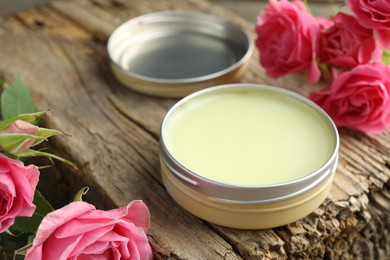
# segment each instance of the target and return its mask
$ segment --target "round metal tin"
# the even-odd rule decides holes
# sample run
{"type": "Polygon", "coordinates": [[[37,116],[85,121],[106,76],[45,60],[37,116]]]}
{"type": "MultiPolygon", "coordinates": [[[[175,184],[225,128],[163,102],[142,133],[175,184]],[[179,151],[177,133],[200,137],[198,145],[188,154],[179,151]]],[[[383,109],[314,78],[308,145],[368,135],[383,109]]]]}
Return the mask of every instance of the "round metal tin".
{"type": "Polygon", "coordinates": [[[112,72],[121,83],[134,90],[146,94],[167,97],[182,97],[203,88],[236,81],[242,74],[253,51],[253,41],[240,27],[224,19],[203,13],[178,11],[169,11],[149,14],[127,21],[116,29],[109,38],[107,47],[111,65],[112,72]]]}
{"type": "Polygon", "coordinates": [[[202,90],[186,97],[177,103],[168,111],[161,125],[160,154],[161,170],[165,186],[174,199],[184,208],[199,217],[214,223],[231,227],[250,229],[274,227],[290,223],[307,215],[320,205],[326,197],[331,187],[333,177],[338,160],[339,136],[336,127],[328,115],[318,106],[306,98],[294,92],[275,87],[256,84],[229,84],[202,90]],[[319,168],[301,178],[291,181],[268,185],[260,185],[242,186],[223,183],[206,178],[191,171],[174,158],[164,143],[165,127],[172,113],[201,95],[212,93],[216,94],[228,91],[241,91],[247,89],[259,89],[273,92],[290,97],[306,105],[316,113],[323,121],[325,126],[330,130],[332,151],[327,161],[319,168]],[[231,219],[221,218],[222,214],[231,215],[231,219]]]}

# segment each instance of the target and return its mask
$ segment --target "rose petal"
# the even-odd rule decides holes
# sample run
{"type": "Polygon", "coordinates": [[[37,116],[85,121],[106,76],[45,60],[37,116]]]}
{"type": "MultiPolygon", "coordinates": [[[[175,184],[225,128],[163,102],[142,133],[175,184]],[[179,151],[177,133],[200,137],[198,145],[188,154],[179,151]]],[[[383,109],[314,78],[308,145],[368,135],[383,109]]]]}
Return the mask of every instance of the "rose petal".
{"type": "Polygon", "coordinates": [[[390,49],[390,29],[376,29],[378,30],[374,30],[374,35],[380,46],[381,47],[384,49],[390,49]]]}
{"type": "Polygon", "coordinates": [[[258,37],[256,40],[256,46],[260,52],[260,63],[265,69],[268,76],[274,78],[286,75],[289,73],[307,71],[307,79],[309,83],[314,83],[319,80],[321,73],[316,62],[316,56],[320,31],[320,25],[319,21],[307,13],[305,6],[302,2],[298,1],[291,2],[284,0],[279,1],[271,1],[258,18],[258,23],[256,27],[256,32],[258,37]]]}
{"type": "Polygon", "coordinates": [[[143,259],[151,260],[153,256],[145,231],[149,226],[150,215],[149,211],[145,204],[141,201],[134,201],[123,207],[107,211],[97,210],[90,204],[83,202],[74,202],[47,215],[42,222],[38,230],[37,235],[33,242],[32,248],[28,250],[25,260],[56,259],[133,259],[131,260],[143,259]]]}
{"type": "Polygon", "coordinates": [[[104,215],[105,218],[114,219],[123,218],[128,220],[133,223],[137,226],[142,228],[146,231],[149,227],[150,223],[150,216],[149,211],[146,205],[142,201],[138,200],[134,200],[127,205],[123,207],[107,211],[103,211],[99,210],[90,211],[84,215],[79,217],[82,219],[98,218],[104,215]]]}
{"type": "MultiPolygon", "coordinates": [[[[77,256],[84,253],[85,254],[95,253],[98,251],[94,249],[91,252],[91,247],[94,248],[97,243],[96,244],[97,241],[101,242],[102,237],[106,234],[113,230],[114,225],[110,225],[112,226],[105,226],[101,228],[99,228],[91,232],[88,232],[83,235],[80,241],[76,247],[73,250],[70,255],[71,256],[77,256]]],[[[106,242],[110,242],[108,241],[103,241],[106,242]]]]}
{"type": "Polygon", "coordinates": [[[57,228],[66,223],[72,219],[90,210],[95,209],[93,205],[81,201],[79,202],[73,202],[56,211],[52,212],[45,216],[40,225],[32,246],[32,248],[29,252],[30,259],[42,259],[42,245],[51,235],[55,230],[57,228]]]}
{"type": "Polygon", "coordinates": [[[36,166],[30,166],[26,167],[21,161],[11,159],[0,153],[0,196],[2,197],[0,207],[0,232],[5,232],[14,222],[16,217],[22,216],[24,217],[32,215],[35,209],[35,205],[33,203],[35,189],[39,179],[39,172],[36,166]]]}
{"type": "Polygon", "coordinates": [[[44,245],[45,246],[40,246],[41,250],[42,251],[35,250],[33,251],[41,253],[41,258],[39,254],[38,253],[35,257],[34,252],[33,252],[29,254],[29,258],[27,259],[64,259],[65,260],[70,258],[71,253],[78,244],[82,237],[83,236],[69,236],[69,237],[61,239],[57,239],[53,237],[47,241],[44,245]],[[51,250],[47,250],[48,247],[51,250]]]}
{"type": "Polygon", "coordinates": [[[346,126],[370,133],[378,133],[387,129],[390,125],[390,67],[380,63],[369,64],[361,65],[343,73],[332,82],[326,89],[311,93],[310,98],[319,105],[330,115],[337,126],[346,126]]]}

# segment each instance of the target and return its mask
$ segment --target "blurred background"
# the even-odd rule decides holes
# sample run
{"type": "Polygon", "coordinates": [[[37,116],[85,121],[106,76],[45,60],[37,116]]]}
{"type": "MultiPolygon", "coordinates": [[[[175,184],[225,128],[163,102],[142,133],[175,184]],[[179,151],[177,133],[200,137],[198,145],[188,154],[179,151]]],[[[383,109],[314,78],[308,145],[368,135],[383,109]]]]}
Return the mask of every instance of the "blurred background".
{"type": "MultiPolygon", "coordinates": [[[[268,1],[266,0],[208,0],[211,2],[223,6],[252,23],[256,23],[256,18],[260,10],[262,10],[268,1]]],[[[328,17],[336,13],[337,8],[341,8],[343,4],[343,0],[308,0],[307,2],[309,3],[311,11],[315,16],[320,14],[326,17],[328,17]]],[[[0,0],[0,14],[12,12],[32,7],[36,5],[43,4],[53,0],[0,0]]]]}

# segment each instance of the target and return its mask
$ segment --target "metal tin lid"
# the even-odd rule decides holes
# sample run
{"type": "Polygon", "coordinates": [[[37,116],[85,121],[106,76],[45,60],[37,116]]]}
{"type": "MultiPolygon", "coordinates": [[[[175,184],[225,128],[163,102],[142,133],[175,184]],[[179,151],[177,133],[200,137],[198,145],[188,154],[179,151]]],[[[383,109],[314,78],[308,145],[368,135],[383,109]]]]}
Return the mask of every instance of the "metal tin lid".
{"type": "Polygon", "coordinates": [[[226,20],[204,13],[178,11],[169,11],[144,15],[128,21],[117,28],[109,38],[107,47],[112,71],[120,82],[132,89],[145,94],[167,97],[182,97],[203,88],[235,81],[241,76],[254,49],[253,42],[247,34],[238,26],[226,20]]]}
{"type": "Polygon", "coordinates": [[[334,171],[336,167],[338,159],[339,137],[336,127],[328,115],[316,104],[304,97],[294,92],[279,88],[265,85],[253,84],[231,84],[206,89],[192,94],[183,99],[174,105],[164,118],[161,126],[160,149],[160,156],[163,163],[178,180],[192,188],[201,192],[213,200],[235,203],[247,204],[260,203],[269,203],[288,199],[297,196],[314,188],[326,180],[334,171]],[[179,109],[188,102],[202,95],[206,95],[210,93],[223,93],[229,91],[245,91],[250,89],[255,90],[263,90],[281,94],[289,97],[308,106],[311,109],[324,121],[324,127],[328,128],[332,137],[331,143],[332,149],[331,153],[327,161],[319,168],[301,178],[286,182],[268,185],[257,185],[249,186],[228,184],[205,178],[190,170],[173,157],[164,142],[164,136],[165,126],[172,113],[179,109]]]}

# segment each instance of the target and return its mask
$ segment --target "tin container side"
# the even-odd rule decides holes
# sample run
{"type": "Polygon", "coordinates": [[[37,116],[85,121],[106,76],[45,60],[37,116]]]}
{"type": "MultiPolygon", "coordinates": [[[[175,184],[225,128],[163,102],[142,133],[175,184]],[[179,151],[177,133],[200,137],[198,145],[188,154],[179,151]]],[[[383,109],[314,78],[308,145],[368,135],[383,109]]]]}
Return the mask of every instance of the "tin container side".
{"type": "Polygon", "coordinates": [[[124,74],[121,68],[120,68],[115,64],[111,62],[110,66],[113,73],[116,78],[123,84],[128,86],[132,89],[138,92],[154,96],[165,97],[172,97],[176,98],[183,97],[190,94],[202,89],[213,86],[221,85],[230,82],[235,82],[242,76],[248,65],[247,63],[243,64],[243,65],[236,68],[229,73],[218,77],[212,78],[208,80],[196,82],[151,82],[148,80],[140,79],[127,74],[124,74]]]}
{"type": "Polygon", "coordinates": [[[201,192],[195,190],[181,182],[171,173],[164,163],[161,163],[161,170],[163,182],[169,194],[186,210],[192,214],[204,220],[220,225],[234,228],[245,229],[259,229],[272,228],[288,224],[298,220],[309,214],[317,208],[325,199],[329,193],[331,187],[334,174],[329,175],[318,185],[313,189],[294,197],[282,201],[263,204],[239,204],[220,201],[208,196],[201,192]]]}

